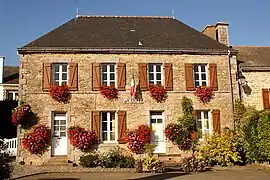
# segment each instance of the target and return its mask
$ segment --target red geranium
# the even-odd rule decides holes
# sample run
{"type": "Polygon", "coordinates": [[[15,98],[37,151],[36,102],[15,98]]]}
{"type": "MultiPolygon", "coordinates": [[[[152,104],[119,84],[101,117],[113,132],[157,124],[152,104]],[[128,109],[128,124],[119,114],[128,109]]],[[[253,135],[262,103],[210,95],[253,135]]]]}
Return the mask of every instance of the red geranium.
{"type": "Polygon", "coordinates": [[[27,113],[30,113],[31,111],[31,106],[27,104],[21,106],[19,106],[15,108],[12,112],[12,123],[16,126],[22,122],[25,117],[26,117],[27,113]]]}
{"type": "Polygon", "coordinates": [[[100,143],[99,142],[99,140],[95,133],[95,132],[87,130],[78,126],[73,126],[68,129],[68,137],[70,141],[71,144],[79,149],[83,151],[84,150],[89,149],[92,145],[100,143]]]}
{"type": "Polygon", "coordinates": [[[139,125],[138,128],[132,131],[127,131],[125,136],[124,138],[127,143],[127,147],[133,152],[137,154],[143,152],[145,144],[146,144],[150,143],[151,139],[151,132],[152,132],[151,128],[147,125],[139,125]]]}
{"type": "Polygon", "coordinates": [[[30,153],[35,154],[40,156],[45,152],[47,151],[50,145],[51,133],[51,131],[49,127],[44,125],[38,125],[34,127],[33,127],[32,131],[26,134],[25,135],[21,142],[22,142],[22,146],[30,152],[30,153]]]}
{"type": "Polygon", "coordinates": [[[198,97],[201,102],[205,104],[206,103],[210,102],[211,98],[212,100],[214,95],[212,89],[210,87],[204,86],[198,86],[200,87],[196,87],[194,94],[194,95],[198,97]]]}
{"type": "Polygon", "coordinates": [[[102,85],[104,86],[100,86],[99,89],[100,93],[106,98],[110,100],[117,99],[118,97],[118,91],[114,86],[110,86],[102,85]]]}
{"type": "Polygon", "coordinates": [[[167,93],[165,88],[163,87],[165,86],[159,85],[154,85],[150,84],[149,86],[149,90],[150,96],[156,100],[156,101],[162,103],[160,102],[164,102],[167,98],[167,93]]]}
{"type": "Polygon", "coordinates": [[[60,102],[68,102],[68,101],[70,98],[70,93],[68,85],[65,83],[64,82],[61,86],[53,84],[54,85],[50,85],[49,94],[52,98],[60,102]]]}

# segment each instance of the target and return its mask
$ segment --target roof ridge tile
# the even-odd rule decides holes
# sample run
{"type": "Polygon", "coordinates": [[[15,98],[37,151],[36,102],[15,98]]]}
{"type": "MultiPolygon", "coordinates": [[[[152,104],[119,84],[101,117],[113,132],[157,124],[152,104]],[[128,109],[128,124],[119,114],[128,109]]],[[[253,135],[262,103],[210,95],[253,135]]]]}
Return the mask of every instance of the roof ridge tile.
{"type": "Polygon", "coordinates": [[[125,16],[109,15],[79,15],[77,16],[78,18],[82,17],[97,18],[150,18],[165,19],[174,19],[174,17],[172,16],[125,16]]]}

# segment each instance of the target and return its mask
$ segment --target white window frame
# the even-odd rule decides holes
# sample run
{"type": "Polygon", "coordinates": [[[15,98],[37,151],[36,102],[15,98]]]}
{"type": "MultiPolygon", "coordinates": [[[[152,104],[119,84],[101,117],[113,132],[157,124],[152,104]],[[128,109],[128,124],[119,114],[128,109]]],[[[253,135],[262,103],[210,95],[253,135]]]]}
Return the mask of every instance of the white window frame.
{"type": "Polygon", "coordinates": [[[162,111],[150,111],[150,126],[152,123],[152,119],[157,119],[155,120],[159,119],[162,119],[162,124],[164,124],[164,112],[162,111]],[[161,113],[161,115],[152,115],[152,113],[156,113],[155,112],[161,113]]]}
{"type": "Polygon", "coordinates": [[[100,138],[103,143],[117,143],[118,137],[118,117],[116,112],[108,111],[104,112],[106,111],[102,112],[101,111],[100,122],[100,130],[101,128],[100,134],[100,138]],[[110,116],[112,112],[115,116],[115,140],[110,140],[110,131],[111,133],[110,128],[110,116]],[[107,139],[105,142],[102,138],[103,129],[102,126],[102,114],[105,113],[107,114],[107,132],[106,130],[107,134],[107,139]]]}
{"type": "Polygon", "coordinates": [[[202,86],[202,82],[204,81],[206,82],[206,86],[208,86],[208,64],[194,64],[194,73],[193,71],[194,75],[194,87],[197,81],[198,83],[199,81],[199,86],[202,86]],[[205,66],[205,70],[206,80],[202,80],[202,74],[201,67],[204,66],[205,66]],[[198,74],[199,76],[199,80],[196,80],[195,78],[195,74],[198,74]],[[198,68],[198,72],[195,71],[195,66],[199,67],[198,68]]]}
{"type": "Polygon", "coordinates": [[[6,98],[8,101],[8,94],[11,93],[12,95],[12,100],[18,100],[19,92],[18,91],[6,90],[6,98]],[[16,99],[16,93],[18,95],[16,99]]]}
{"type": "Polygon", "coordinates": [[[211,116],[211,111],[209,110],[196,110],[196,122],[197,124],[199,120],[198,117],[198,113],[200,113],[201,117],[200,121],[202,122],[202,129],[197,128],[202,132],[202,137],[202,139],[201,137],[202,140],[205,135],[205,131],[207,130],[209,131],[209,135],[213,134],[213,128],[211,116]],[[205,118],[204,115],[205,112],[209,113],[208,114],[208,119],[205,118]],[[207,129],[206,124],[207,120],[208,121],[209,125],[209,129],[207,129]]]}
{"type": "Polygon", "coordinates": [[[164,75],[163,67],[164,67],[162,63],[149,63],[148,66],[148,84],[152,84],[156,85],[157,83],[157,74],[160,73],[156,71],[156,66],[159,65],[160,65],[161,71],[160,70],[161,78],[160,84],[162,85],[163,83],[163,79],[164,79],[163,75],[164,75]],[[153,76],[154,78],[153,83],[150,83],[150,73],[154,74],[153,76]],[[151,73],[150,70],[149,66],[152,65],[153,65],[153,70],[151,73]]]}
{"type": "Polygon", "coordinates": [[[103,82],[104,82],[103,79],[103,75],[105,74],[102,67],[105,66],[107,66],[106,71],[107,69],[106,74],[107,77],[106,82],[106,86],[110,86],[110,83],[113,82],[114,82],[114,85],[116,89],[117,87],[117,75],[116,70],[117,72],[117,67],[115,63],[102,63],[101,66],[101,84],[104,85],[103,82]],[[113,65],[114,65],[114,72],[112,72],[110,70],[110,66],[113,65]],[[114,73],[114,78],[116,79],[112,80],[110,78],[110,74],[113,74],[114,73]]]}
{"type": "Polygon", "coordinates": [[[67,132],[68,124],[67,126],[68,117],[66,112],[52,112],[52,122],[53,120],[52,125],[53,125],[51,135],[52,133],[52,137],[61,137],[61,132],[65,132],[65,136],[63,136],[67,138],[68,136],[67,132]],[[62,126],[65,126],[65,130],[60,130],[61,125],[62,126]],[[58,123],[57,125],[53,122],[57,120],[59,121],[59,125],[58,123]],[[65,124],[64,125],[60,123],[60,121],[62,121],[65,120],[65,124]],[[55,131],[56,129],[55,130],[55,125],[58,126],[58,130],[56,131],[55,131]],[[60,132],[58,133],[60,134],[55,135],[55,132],[60,132]]]}
{"type": "Polygon", "coordinates": [[[62,83],[66,83],[68,85],[69,76],[68,72],[69,74],[68,70],[69,66],[68,68],[68,63],[54,63],[53,66],[53,76],[52,74],[53,83],[58,82],[59,82],[59,85],[62,85],[62,83]],[[66,73],[67,75],[67,80],[63,80],[62,77],[63,73],[66,73]],[[65,65],[67,66],[67,71],[65,72],[63,72],[63,70],[62,66],[65,65]],[[57,73],[55,70],[55,65],[59,65],[59,70],[57,73]],[[59,79],[55,79],[55,74],[59,74],[59,79]]]}

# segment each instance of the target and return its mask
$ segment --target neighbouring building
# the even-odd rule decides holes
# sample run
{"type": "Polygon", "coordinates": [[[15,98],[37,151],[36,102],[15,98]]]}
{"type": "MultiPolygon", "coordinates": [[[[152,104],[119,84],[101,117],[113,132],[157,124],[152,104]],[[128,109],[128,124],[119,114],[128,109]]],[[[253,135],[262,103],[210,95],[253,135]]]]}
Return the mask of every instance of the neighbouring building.
{"type": "MultiPolygon", "coordinates": [[[[65,156],[68,160],[77,161],[82,153],[72,147],[67,139],[66,129],[71,126],[76,125],[97,131],[101,141],[98,150],[102,151],[118,145],[118,138],[122,137],[124,130],[134,128],[141,124],[148,124],[155,128],[154,132],[158,139],[155,153],[172,155],[181,153],[178,148],[164,138],[164,129],[167,124],[175,121],[182,115],[181,100],[184,95],[193,100],[198,126],[203,133],[212,133],[224,127],[233,127],[233,103],[238,93],[236,77],[237,66],[236,61],[236,51],[228,47],[228,24],[219,22],[214,31],[219,42],[192,28],[178,20],[171,17],[104,16],[78,16],[41,37],[18,49],[20,56],[20,98],[24,98],[31,106],[33,111],[39,117],[39,121],[52,127],[52,143],[50,151],[40,157],[30,154],[19,145],[18,149],[17,160],[35,164],[43,164],[49,162],[53,156],[65,156]],[[72,96],[69,103],[59,103],[52,99],[47,92],[50,84],[67,82],[72,91],[72,96]],[[167,88],[168,96],[166,102],[158,103],[147,93],[148,84],[162,83],[167,88]],[[213,88],[215,96],[208,104],[202,104],[193,94],[195,86],[205,85],[213,88]],[[104,98],[98,90],[101,84],[106,85],[114,85],[119,91],[119,98],[115,101],[110,101],[104,98]],[[129,101],[130,84],[133,72],[136,84],[140,87],[143,101],[137,102],[129,101]]],[[[21,139],[26,131],[22,129],[17,137],[21,139]]]]}

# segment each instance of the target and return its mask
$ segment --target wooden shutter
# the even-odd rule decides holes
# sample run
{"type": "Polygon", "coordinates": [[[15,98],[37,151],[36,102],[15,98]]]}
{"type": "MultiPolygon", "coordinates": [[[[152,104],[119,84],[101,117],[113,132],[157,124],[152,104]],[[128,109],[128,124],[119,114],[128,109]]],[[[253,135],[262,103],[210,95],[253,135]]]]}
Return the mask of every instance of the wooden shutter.
{"type": "Polygon", "coordinates": [[[92,90],[95,91],[99,90],[100,84],[100,64],[98,63],[93,63],[92,66],[92,90]]]}
{"type": "Polygon", "coordinates": [[[120,143],[124,143],[124,142],[123,138],[125,133],[127,129],[126,118],[126,111],[118,111],[118,142],[120,143]]]}
{"type": "Polygon", "coordinates": [[[165,63],[165,86],[166,90],[171,91],[173,90],[173,72],[172,63],[165,63]]]}
{"type": "Polygon", "coordinates": [[[118,90],[125,90],[126,88],[126,64],[124,63],[117,63],[117,86],[118,90]]]}
{"type": "Polygon", "coordinates": [[[140,63],[139,66],[139,78],[140,90],[148,90],[148,86],[147,75],[147,63],[140,63]]]}
{"type": "Polygon", "coordinates": [[[69,89],[72,90],[77,90],[78,88],[78,64],[76,63],[69,63],[69,89]]]}
{"type": "Polygon", "coordinates": [[[100,136],[100,112],[98,111],[92,111],[92,118],[91,127],[92,131],[94,131],[99,138],[100,136]]]}
{"type": "Polygon", "coordinates": [[[52,73],[51,69],[52,71],[52,67],[51,63],[43,63],[43,85],[42,89],[45,90],[49,90],[51,82],[52,73]]]}
{"type": "Polygon", "coordinates": [[[262,89],[263,104],[265,110],[266,108],[266,110],[270,109],[269,94],[269,90],[267,89],[262,89]]]}
{"type": "Polygon", "coordinates": [[[187,63],[185,65],[185,73],[186,89],[188,91],[192,91],[194,90],[194,86],[193,71],[193,64],[187,63]]]}
{"type": "Polygon", "coordinates": [[[211,114],[212,114],[213,129],[214,133],[219,133],[221,132],[220,117],[220,110],[214,109],[213,109],[211,114]]]}
{"type": "Polygon", "coordinates": [[[215,64],[209,64],[210,80],[210,88],[211,86],[212,90],[217,91],[218,89],[217,74],[217,65],[215,64]]]}

